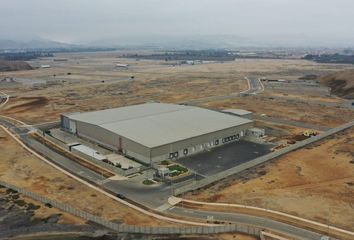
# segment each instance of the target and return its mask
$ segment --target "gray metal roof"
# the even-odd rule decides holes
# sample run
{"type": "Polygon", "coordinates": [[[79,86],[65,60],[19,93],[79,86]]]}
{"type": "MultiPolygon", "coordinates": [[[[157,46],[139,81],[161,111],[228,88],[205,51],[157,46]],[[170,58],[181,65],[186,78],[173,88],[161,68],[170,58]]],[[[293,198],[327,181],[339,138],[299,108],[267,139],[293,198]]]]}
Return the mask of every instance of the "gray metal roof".
{"type": "Polygon", "coordinates": [[[144,104],[135,105],[129,106],[102,110],[90,112],[78,113],[67,113],[63,115],[68,117],[73,120],[85,122],[97,125],[112,123],[120,122],[121,121],[134,119],[154,115],[176,111],[181,110],[187,108],[186,106],[169,104],[157,103],[146,103],[144,104]]]}
{"type": "Polygon", "coordinates": [[[251,120],[246,119],[218,112],[197,107],[170,104],[156,103],[148,103],[138,105],[92,112],[78,114],[66,115],[71,119],[98,125],[103,128],[143,145],[151,148],[213,132],[233,127],[252,122],[251,120]]]}
{"type": "Polygon", "coordinates": [[[235,114],[240,116],[245,115],[252,114],[252,112],[242,109],[224,109],[223,112],[235,114]]]}

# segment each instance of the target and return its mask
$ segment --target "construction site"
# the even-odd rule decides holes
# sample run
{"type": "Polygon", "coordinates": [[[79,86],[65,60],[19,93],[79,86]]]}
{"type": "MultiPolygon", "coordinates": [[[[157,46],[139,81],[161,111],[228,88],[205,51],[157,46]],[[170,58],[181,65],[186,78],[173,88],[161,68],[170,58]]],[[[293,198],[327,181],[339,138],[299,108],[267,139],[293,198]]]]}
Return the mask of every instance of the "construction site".
{"type": "MultiPolygon", "coordinates": [[[[345,64],[322,64],[299,59],[238,59],[231,61],[202,62],[198,64],[166,64],[164,60],[125,58],[130,52],[115,51],[90,53],[61,53],[27,62],[35,69],[0,73],[0,104],[1,118],[0,147],[2,155],[0,181],[20,188],[55,202],[53,208],[48,208],[41,201],[33,200],[38,209],[33,209],[26,219],[42,218],[43,229],[61,231],[77,230],[93,237],[94,230],[88,230],[92,219],[98,230],[144,233],[149,230],[153,236],[162,236],[156,231],[166,231],[193,238],[198,232],[211,231],[210,239],[259,239],[260,234],[266,239],[272,239],[266,234],[291,239],[352,239],[354,230],[353,189],[353,127],[354,111],[351,100],[333,94],[330,87],[322,82],[322,78],[351,70],[353,66],[345,64]],[[79,217],[74,211],[66,212],[60,203],[83,212],[79,217]],[[257,208],[249,211],[240,205],[257,208]],[[273,215],[263,212],[268,209],[274,211],[273,215]]],[[[28,203],[16,203],[17,195],[2,189],[1,200],[20,208],[29,207],[28,203]]],[[[24,191],[24,202],[32,202],[24,191]]]]}

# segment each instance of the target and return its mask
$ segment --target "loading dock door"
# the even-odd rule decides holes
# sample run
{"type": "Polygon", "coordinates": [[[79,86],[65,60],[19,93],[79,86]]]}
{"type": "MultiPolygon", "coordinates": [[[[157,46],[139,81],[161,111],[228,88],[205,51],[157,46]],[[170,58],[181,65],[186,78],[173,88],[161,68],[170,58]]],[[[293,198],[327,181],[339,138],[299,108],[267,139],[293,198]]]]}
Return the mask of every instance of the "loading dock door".
{"type": "Polygon", "coordinates": [[[76,134],[77,132],[76,126],[76,122],[69,119],[69,129],[71,132],[76,134]]]}

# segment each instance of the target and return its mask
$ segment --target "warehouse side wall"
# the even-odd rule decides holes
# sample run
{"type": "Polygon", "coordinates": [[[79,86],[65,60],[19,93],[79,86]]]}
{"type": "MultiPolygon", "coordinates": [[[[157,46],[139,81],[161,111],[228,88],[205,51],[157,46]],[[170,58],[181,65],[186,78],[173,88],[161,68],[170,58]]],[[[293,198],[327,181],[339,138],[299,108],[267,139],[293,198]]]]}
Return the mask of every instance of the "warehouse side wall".
{"type": "Polygon", "coordinates": [[[77,135],[81,137],[86,138],[103,146],[113,150],[116,151],[118,150],[118,144],[119,138],[120,137],[115,134],[96,125],[91,124],[78,121],[76,121],[77,135]]]}
{"type": "Polygon", "coordinates": [[[76,121],[73,120],[66,116],[62,115],[61,116],[61,126],[68,131],[72,133],[76,134],[76,121]]]}
{"type": "Polygon", "coordinates": [[[100,145],[110,149],[114,151],[122,151],[122,153],[126,155],[134,158],[144,163],[150,163],[150,149],[129,139],[120,136],[99,126],[92,124],[87,123],[78,121],[76,121],[77,135],[81,137],[97,143],[100,145]]]}
{"type": "Polygon", "coordinates": [[[174,160],[180,158],[195,154],[203,151],[209,149],[238,140],[244,136],[246,132],[246,130],[253,127],[253,123],[249,123],[218,131],[188,139],[170,144],[165,145],[151,149],[152,162],[159,162],[163,160],[170,159],[174,160]],[[234,138],[235,135],[238,135],[238,138],[234,138]],[[174,155],[172,158],[171,154],[174,155]]]}
{"type": "Polygon", "coordinates": [[[133,141],[129,139],[122,137],[122,153],[126,155],[132,157],[141,162],[148,164],[150,163],[150,155],[151,149],[147,147],[133,141]]]}
{"type": "Polygon", "coordinates": [[[168,159],[173,160],[191,155],[231,142],[236,141],[243,137],[248,129],[253,127],[253,122],[249,123],[195,137],[153,148],[146,147],[132,140],[126,138],[103,128],[97,125],[79,121],[75,121],[69,118],[70,119],[62,119],[63,127],[70,126],[69,122],[74,122],[75,126],[76,134],[81,137],[97,143],[114,151],[120,151],[124,154],[137,160],[143,163],[149,164],[152,162],[159,162],[168,159]]]}

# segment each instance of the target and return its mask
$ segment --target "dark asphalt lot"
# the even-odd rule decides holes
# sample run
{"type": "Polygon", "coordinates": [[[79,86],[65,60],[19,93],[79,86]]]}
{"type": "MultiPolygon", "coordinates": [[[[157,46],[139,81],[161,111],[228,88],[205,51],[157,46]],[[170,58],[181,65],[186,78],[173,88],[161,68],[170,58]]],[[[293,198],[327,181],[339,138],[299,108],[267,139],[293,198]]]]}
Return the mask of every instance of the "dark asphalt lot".
{"type": "Polygon", "coordinates": [[[205,176],[210,176],[222,171],[226,170],[258,157],[266,154],[270,152],[271,145],[264,145],[242,140],[240,141],[234,142],[211,150],[197,155],[188,157],[183,159],[177,160],[177,162],[196,172],[200,175],[205,176]]]}
{"type": "MultiPolygon", "coordinates": [[[[197,170],[206,174],[212,174],[216,172],[224,170],[242,163],[256,157],[266,154],[269,150],[270,146],[243,141],[239,141],[225,145],[208,152],[197,155],[192,158],[181,160],[192,166],[197,170]]],[[[271,229],[275,229],[299,236],[303,239],[319,239],[321,235],[305,230],[296,228],[286,224],[267,219],[244,215],[237,214],[187,210],[174,207],[168,211],[169,213],[185,216],[190,216],[195,218],[204,219],[208,216],[214,216],[217,220],[236,222],[269,227],[271,229]]],[[[116,193],[122,194],[146,207],[155,208],[165,203],[171,192],[170,188],[166,183],[160,186],[148,188],[134,184],[128,180],[126,181],[109,181],[102,186],[116,193]]],[[[15,132],[20,134],[21,140],[39,152],[50,158],[59,165],[68,168],[68,167],[83,178],[96,182],[100,182],[104,178],[98,174],[87,169],[67,159],[63,156],[58,156],[57,153],[43,145],[26,135],[28,130],[15,127],[8,123],[3,124],[12,127],[15,132]]],[[[4,122],[0,120],[0,123],[4,122]]]]}

